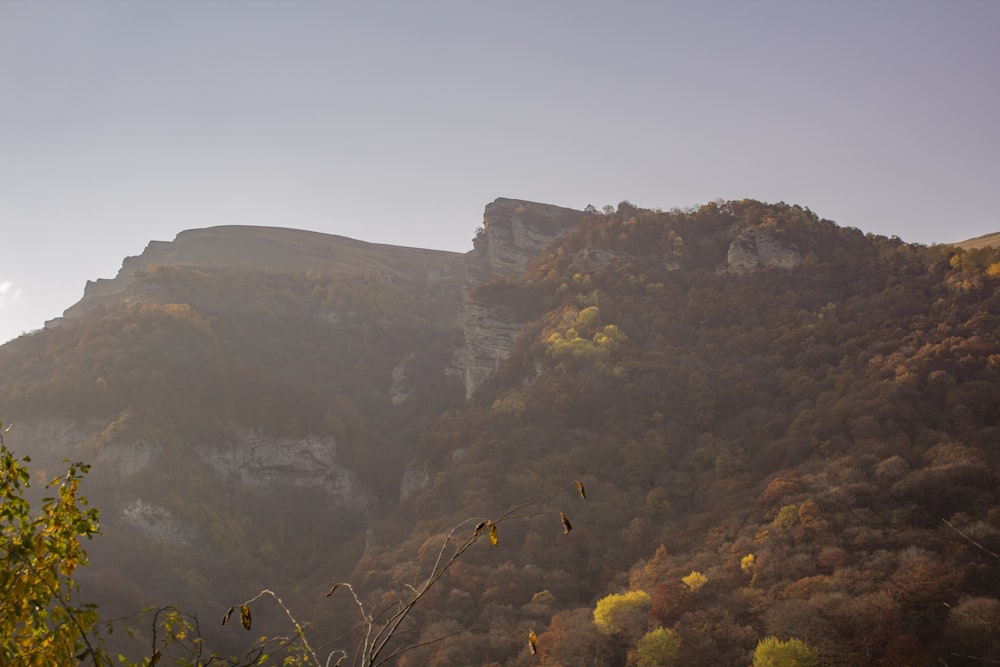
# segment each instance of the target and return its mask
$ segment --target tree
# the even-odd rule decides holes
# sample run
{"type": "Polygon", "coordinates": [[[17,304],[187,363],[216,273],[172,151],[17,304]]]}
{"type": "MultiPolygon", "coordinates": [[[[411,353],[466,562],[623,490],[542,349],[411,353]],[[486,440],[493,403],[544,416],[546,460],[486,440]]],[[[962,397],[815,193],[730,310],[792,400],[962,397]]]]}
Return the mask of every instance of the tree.
{"type": "Polygon", "coordinates": [[[680,653],[681,640],[677,633],[669,629],[661,627],[645,634],[639,641],[637,647],[638,667],[656,667],[667,666],[675,664],[680,653]]]}
{"type": "MultiPolygon", "coordinates": [[[[114,624],[100,618],[96,605],[78,603],[79,584],[72,578],[78,567],[89,565],[82,538],[90,539],[99,533],[98,509],[89,506],[78,487],[91,466],[78,462],[69,464],[66,473],[52,480],[46,487],[52,494],[42,499],[40,511],[33,515],[26,493],[30,486],[29,457],[16,458],[4,443],[2,424],[0,424],[0,556],[0,664],[27,667],[76,664],[103,667],[119,664],[129,667],[151,666],[170,653],[178,654],[176,664],[201,665],[204,646],[196,618],[171,607],[147,609],[132,619],[152,617],[150,645],[144,658],[135,663],[120,654],[115,661],[102,645],[99,634],[102,629],[111,634],[114,624]]],[[[235,667],[255,664],[262,655],[258,652],[227,662],[235,667]]]]}
{"type": "Polygon", "coordinates": [[[553,667],[567,667],[585,665],[598,665],[615,664],[621,661],[621,652],[615,639],[599,630],[592,621],[592,612],[587,606],[573,610],[560,612],[553,616],[547,631],[538,637],[540,664],[553,667]]]}
{"type": "Polygon", "coordinates": [[[0,433],[0,564],[0,664],[44,666],[74,662],[100,664],[103,655],[89,638],[99,619],[95,606],[76,603],[78,587],[72,576],[77,567],[88,563],[80,538],[90,539],[99,529],[97,509],[88,507],[85,498],[78,493],[79,483],[90,467],[80,463],[72,463],[65,474],[51,481],[47,488],[54,490],[52,496],[44,498],[40,511],[33,515],[25,493],[30,484],[29,457],[18,459],[7,448],[0,433]]]}
{"type": "Polygon", "coordinates": [[[704,574],[698,571],[694,571],[681,578],[682,581],[692,593],[697,591],[707,583],[708,579],[704,574]]]}
{"type": "Polygon", "coordinates": [[[648,624],[647,614],[652,602],[651,597],[644,591],[638,590],[627,592],[623,594],[611,594],[598,601],[593,614],[595,624],[605,633],[617,635],[623,639],[627,644],[632,645],[644,634],[648,624]]]}
{"type": "Polygon", "coordinates": [[[798,639],[791,639],[787,641],[782,641],[772,636],[760,640],[754,652],[752,667],[815,667],[819,661],[818,650],[798,639]]]}

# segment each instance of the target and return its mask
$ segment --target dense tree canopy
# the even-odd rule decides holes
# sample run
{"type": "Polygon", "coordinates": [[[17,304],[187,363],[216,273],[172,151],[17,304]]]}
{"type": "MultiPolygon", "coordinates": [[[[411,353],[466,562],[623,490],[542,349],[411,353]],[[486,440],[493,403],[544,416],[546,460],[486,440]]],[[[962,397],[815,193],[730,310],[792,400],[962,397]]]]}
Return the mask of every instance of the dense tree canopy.
{"type": "MultiPolygon", "coordinates": [[[[284,572],[318,631],[352,624],[314,593],[334,574],[351,579],[364,602],[391,599],[432,555],[444,528],[498,511],[580,479],[588,501],[566,511],[574,530],[566,534],[552,517],[528,517],[505,528],[496,548],[471,550],[400,629],[415,643],[451,636],[406,655],[399,664],[583,664],[584,655],[608,665],[674,660],[678,665],[749,664],[803,637],[809,650],[792,658],[820,665],[972,665],[997,658],[998,644],[980,628],[994,627],[1000,578],[1000,427],[1000,252],[913,245],[836,226],[801,207],[744,200],[663,213],[629,205],[585,215],[576,230],[552,242],[521,274],[480,284],[468,296],[475,304],[503,308],[525,326],[509,356],[467,403],[450,367],[462,335],[410,291],[375,279],[154,267],[139,283],[156,296],[0,348],[0,403],[28,418],[50,412],[107,419],[94,452],[117,442],[157,441],[181,450],[195,440],[210,441],[236,423],[288,434],[332,434],[349,445],[342,455],[379,489],[379,512],[369,520],[320,513],[267,519],[268,498],[246,491],[189,511],[206,518],[206,550],[225,555],[208,575],[187,570],[185,584],[200,590],[232,573],[258,582],[302,534],[337,535],[284,572]],[[648,599],[619,631],[597,619],[607,600],[641,593],[648,599]],[[387,389],[394,368],[404,357],[414,369],[416,400],[393,406],[387,389]],[[527,629],[537,632],[537,658],[528,658],[527,629]],[[230,511],[233,505],[250,511],[253,521],[230,511]],[[795,262],[769,266],[768,254],[795,262]]],[[[176,463],[202,489],[222,482],[179,454],[176,463]]],[[[151,474],[134,484],[180,497],[168,475],[151,474]]],[[[302,490],[303,505],[317,506],[316,498],[302,490]]]]}

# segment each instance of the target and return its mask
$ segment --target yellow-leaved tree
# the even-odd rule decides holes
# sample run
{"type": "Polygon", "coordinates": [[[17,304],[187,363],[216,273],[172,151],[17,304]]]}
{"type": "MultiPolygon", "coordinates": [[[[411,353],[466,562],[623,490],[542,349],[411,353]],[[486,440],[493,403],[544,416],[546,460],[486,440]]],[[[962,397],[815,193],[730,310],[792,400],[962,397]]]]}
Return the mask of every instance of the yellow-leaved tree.
{"type": "Polygon", "coordinates": [[[594,623],[605,633],[615,635],[621,638],[626,645],[633,646],[646,632],[648,628],[648,612],[652,603],[651,597],[645,591],[637,590],[619,594],[611,594],[598,601],[593,614],[594,623]]]}
{"type": "Polygon", "coordinates": [[[817,649],[798,639],[792,639],[784,641],[772,636],[760,640],[755,650],[752,663],[753,667],[816,667],[819,661],[819,657],[817,649]]]}
{"type": "Polygon", "coordinates": [[[29,667],[71,664],[105,664],[104,659],[89,638],[99,619],[96,608],[76,602],[77,585],[72,577],[76,568],[88,562],[80,539],[92,537],[98,530],[98,514],[78,492],[79,482],[89,467],[80,463],[71,464],[65,474],[50,483],[51,495],[43,500],[40,510],[34,515],[24,493],[29,485],[28,457],[18,459],[9,451],[0,434],[0,599],[0,664],[29,667]]]}

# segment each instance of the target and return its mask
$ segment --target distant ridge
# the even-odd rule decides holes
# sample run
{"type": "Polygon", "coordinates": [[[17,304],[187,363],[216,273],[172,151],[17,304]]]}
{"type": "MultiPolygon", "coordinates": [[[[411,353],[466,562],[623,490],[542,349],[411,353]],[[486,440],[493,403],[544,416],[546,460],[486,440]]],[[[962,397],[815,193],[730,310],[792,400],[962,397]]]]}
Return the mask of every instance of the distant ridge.
{"type": "Polygon", "coordinates": [[[962,248],[967,250],[989,246],[1000,247],[1000,232],[996,232],[976,237],[952,244],[951,245],[962,248]]]}
{"type": "MultiPolygon", "coordinates": [[[[74,319],[97,307],[125,301],[138,272],[146,271],[151,265],[168,265],[202,269],[235,268],[252,268],[279,273],[305,272],[309,270],[328,271],[351,275],[376,275],[390,282],[432,282],[437,280],[462,257],[463,253],[370,243],[336,235],[280,227],[227,225],[181,231],[172,242],[151,241],[141,255],[127,257],[115,278],[88,281],[83,298],[64,312],[63,318],[74,319]]],[[[58,319],[45,324],[58,325],[58,319]]]]}

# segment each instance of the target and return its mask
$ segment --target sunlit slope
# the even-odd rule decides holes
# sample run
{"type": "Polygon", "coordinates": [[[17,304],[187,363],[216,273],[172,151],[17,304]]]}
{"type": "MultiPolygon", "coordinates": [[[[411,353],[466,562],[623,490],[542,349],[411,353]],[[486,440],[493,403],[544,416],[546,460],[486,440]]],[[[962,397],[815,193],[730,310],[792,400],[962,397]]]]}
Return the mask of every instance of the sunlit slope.
{"type": "Polygon", "coordinates": [[[512,353],[463,410],[433,425],[422,438],[416,469],[434,471],[424,489],[402,503],[397,524],[386,525],[384,539],[417,525],[401,548],[390,546],[356,572],[382,592],[402,583],[425,538],[470,516],[494,516],[517,503],[552,493],[545,512],[501,532],[499,548],[478,550],[416,625],[453,622],[490,629],[488,641],[473,634],[414,654],[406,664],[490,663],[516,665],[527,659],[522,633],[534,628],[544,664],[626,664],[627,653],[649,628],[670,627],[681,639],[680,664],[750,664],[756,643],[767,636],[802,638],[820,651],[822,665],[969,664],[997,657],[998,644],[975,634],[975,620],[1000,610],[1000,497],[1000,363],[1000,255],[996,250],[912,245],[833,224],[800,207],[745,201],[710,204],[691,211],[655,212],[621,204],[613,215],[591,215],[574,232],[551,243],[520,275],[481,286],[470,296],[481,310],[508,308],[525,324],[512,353]],[[624,590],[645,591],[651,599],[622,637],[605,635],[592,622],[596,600],[624,590]],[[575,530],[564,535],[556,510],[568,515],[575,530]],[[587,487],[587,501],[575,497],[573,479],[587,487]]]}

